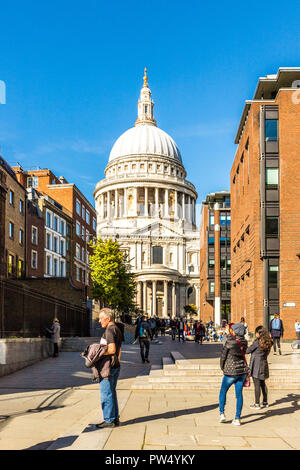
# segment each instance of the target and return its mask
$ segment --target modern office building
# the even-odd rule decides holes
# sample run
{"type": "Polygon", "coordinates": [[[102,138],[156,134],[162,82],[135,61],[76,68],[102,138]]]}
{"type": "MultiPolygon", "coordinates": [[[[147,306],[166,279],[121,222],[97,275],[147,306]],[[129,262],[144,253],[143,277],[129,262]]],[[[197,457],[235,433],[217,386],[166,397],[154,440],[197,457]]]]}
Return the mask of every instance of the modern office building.
{"type": "Polygon", "coordinates": [[[300,67],[294,68],[279,68],[277,74],[259,78],[253,99],[246,101],[237,132],[235,142],[238,146],[231,171],[232,250],[231,254],[232,266],[231,300],[232,320],[237,321],[241,316],[245,317],[251,332],[260,324],[268,325],[275,312],[280,313],[285,327],[285,337],[295,337],[294,324],[300,317],[300,211],[298,202],[300,198],[300,67]]]}
{"type": "Polygon", "coordinates": [[[200,312],[201,320],[207,322],[211,319],[216,325],[220,325],[222,319],[230,320],[231,286],[231,255],[230,251],[231,231],[230,191],[221,191],[214,193],[208,194],[205,201],[202,202],[202,206],[200,228],[200,312]]]}

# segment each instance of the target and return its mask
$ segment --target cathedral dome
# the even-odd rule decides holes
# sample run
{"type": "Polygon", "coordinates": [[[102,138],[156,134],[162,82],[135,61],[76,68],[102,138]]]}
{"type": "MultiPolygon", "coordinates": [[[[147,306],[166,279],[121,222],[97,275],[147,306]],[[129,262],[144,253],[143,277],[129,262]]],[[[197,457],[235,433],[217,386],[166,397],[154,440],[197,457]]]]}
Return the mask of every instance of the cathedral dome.
{"type": "Polygon", "coordinates": [[[170,158],[182,164],[181,154],[174,140],[165,132],[154,125],[149,123],[141,123],[128,130],[119,137],[112,148],[109,158],[109,162],[118,158],[130,156],[150,155],[170,158]]]}
{"type": "Polygon", "coordinates": [[[112,148],[109,158],[109,163],[122,157],[133,156],[153,156],[166,157],[176,161],[178,163],[182,164],[180,152],[174,140],[166,133],[157,127],[153,112],[154,103],[151,97],[151,91],[148,85],[147,69],[145,68],[144,83],[140,93],[140,98],[138,102],[138,117],[135,123],[135,127],[128,130],[119,137],[112,148]]]}

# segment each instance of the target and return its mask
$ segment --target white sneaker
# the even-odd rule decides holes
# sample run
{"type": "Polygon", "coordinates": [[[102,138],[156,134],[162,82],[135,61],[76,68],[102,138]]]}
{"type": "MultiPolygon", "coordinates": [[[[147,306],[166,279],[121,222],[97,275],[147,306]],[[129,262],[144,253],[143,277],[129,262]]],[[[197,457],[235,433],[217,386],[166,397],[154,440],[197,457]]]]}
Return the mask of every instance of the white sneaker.
{"type": "Polygon", "coordinates": [[[232,422],[233,425],[240,426],[241,424],[240,419],[234,419],[232,422]]]}
{"type": "Polygon", "coordinates": [[[220,423],[222,423],[226,422],[226,418],[224,413],[222,414],[220,414],[220,423]]]}

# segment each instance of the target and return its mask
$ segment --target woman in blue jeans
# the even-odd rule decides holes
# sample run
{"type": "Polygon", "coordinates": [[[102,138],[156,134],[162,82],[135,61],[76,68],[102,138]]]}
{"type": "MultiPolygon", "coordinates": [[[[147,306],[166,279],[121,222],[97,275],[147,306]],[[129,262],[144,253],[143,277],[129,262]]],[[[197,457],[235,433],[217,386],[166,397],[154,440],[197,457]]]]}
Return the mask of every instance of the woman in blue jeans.
{"type": "Polygon", "coordinates": [[[244,337],[246,331],[244,325],[240,323],[232,324],[232,323],[226,326],[226,339],[224,343],[220,359],[220,366],[224,374],[219,396],[220,423],[226,422],[225,411],[226,397],[228,389],[234,384],[235,385],[236,401],[236,413],[235,418],[231,423],[235,425],[241,425],[240,420],[243,404],[243,385],[247,375],[248,367],[244,359],[244,355],[247,348],[247,342],[244,337]]]}

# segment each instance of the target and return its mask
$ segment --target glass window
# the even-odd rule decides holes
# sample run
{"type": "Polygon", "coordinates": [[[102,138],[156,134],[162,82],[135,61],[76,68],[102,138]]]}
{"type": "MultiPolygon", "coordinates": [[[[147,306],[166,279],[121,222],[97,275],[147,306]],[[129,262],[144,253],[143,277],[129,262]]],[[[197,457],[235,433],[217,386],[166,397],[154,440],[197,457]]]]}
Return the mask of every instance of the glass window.
{"type": "Polygon", "coordinates": [[[152,255],[153,261],[152,259],[153,264],[163,264],[163,248],[160,246],[153,246],[152,251],[152,255]]]}
{"type": "Polygon", "coordinates": [[[266,168],[266,185],[278,185],[279,169],[277,168],[266,168]]]}
{"type": "Polygon", "coordinates": [[[61,277],[65,277],[65,263],[66,262],[62,261],[60,263],[60,275],[61,277]]]}
{"type": "Polygon", "coordinates": [[[8,273],[11,274],[13,273],[14,261],[14,256],[10,255],[8,255],[8,273]]]}
{"type": "Polygon", "coordinates": [[[214,226],[214,215],[210,215],[210,226],[214,226]]]}
{"type": "Polygon", "coordinates": [[[76,222],[76,233],[79,237],[81,234],[81,227],[79,222],[76,222]]]}
{"type": "Polygon", "coordinates": [[[36,188],[38,187],[38,177],[28,177],[27,180],[27,187],[31,187],[36,188]]]}
{"type": "Polygon", "coordinates": [[[36,251],[32,251],[32,256],[31,265],[33,269],[37,269],[37,253],[36,251]]]}
{"type": "Polygon", "coordinates": [[[82,204],[82,219],[85,220],[85,208],[82,204]]]}
{"type": "Polygon", "coordinates": [[[67,226],[67,235],[71,235],[71,227],[68,223],[67,226]]]}
{"type": "Polygon", "coordinates": [[[214,281],[210,281],[209,284],[209,291],[212,295],[215,291],[215,283],[214,281]]]}
{"type": "Polygon", "coordinates": [[[14,238],[14,224],[11,222],[9,222],[9,236],[10,238],[14,238]]]}
{"type": "Polygon", "coordinates": [[[54,215],[53,222],[53,229],[56,231],[58,231],[58,218],[55,216],[54,215]]]}
{"type": "Polygon", "coordinates": [[[37,245],[38,241],[38,231],[36,227],[32,226],[32,244],[37,245]]]}
{"type": "Polygon", "coordinates": [[[231,215],[228,214],[227,217],[227,226],[230,226],[231,224],[231,215]]]}
{"type": "Polygon", "coordinates": [[[61,240],[60,243],[60,254],[63,256],[65,256],[65,244],[64,240],[61,240]]]}
{"type": "Polygon", "coordinates": [[[60,231],[61,235],[65,235],[65,223],[62,219],[60,223],[60,231]]]}
{"type": "Polygon", "coordinates": [[[268,281],[269,287],[278,287],[278,266],[269,266],[268,281]]]}
{"type": "Polygon", "coordinates": [[[14,192],[10,190],[9,197],[9,201],[10,205],[13,205],[14,203],[14,192]]]}
{"type": "Polygon", "coordinates": [[[90,224],[90,214],[88,210],[86,210],[86,223],[89,224],[90,224]]]}
{"type": "Polygon", "coordinates": [[[51,228],[51,215],[48,211],[46,217],[46,226],[50,228],[51,228]]]}
{"type": "Polygon", "coordinates": [[[56,253],[58,253],[58,241],[57,237],[53,237],[53,245],[54,243],[53,247],[53,251],[56,253]]]}
{"type": "Polygon", "coordinates": [[[226,270],[226,259],[222,259],[221,257],[220,262],[220,269],[222,270],[226,270]]]}
{"type": "Polygon", "coordinates": [[[47,265],[46,272],[49,275],[51,275],[51,257],[49,256],[47,256],[47,260],[46,267],[47,265]]]}
{"type": "Polygon", "coordinates": [[[51,235],[48,233],[47,232],[46,239],[46,248],[49,250],[51,250],[51,235]]]}
{"type": "Polygon", "coordinates": [[[18,277],[21,277],[23,272],[24,267],[24,263],[23,260],[18,260],[18,277]]]}
{"type": "Polygon", "coordinates": [[[208,240],[208,244],[210,245],[214,245],[214,237],[209,237],[208,240]]]}
{"type": "Polygon", "coordinates": [[[266,217],[266,235],[269,236],[277,236],[278,234],[278,225],[279,221],[278,217],[266,217]]]}
{"type": "Polygon", "coordinates": [[[226,215],[220,215],[220,226],[221,226],[225,227],[226,225],[226,215]]]}
{"type": "Polygon", "coordinates": [[[53,274],[56,278],[58,275],[58,261],[55,257],[54,259],[53,266],[53,274]]]}
{"type": "Polygon", "coordinates": [[[19,231],[19,242],[22,246],[23,245],[24,239],[24,232],[21,228],[19,231]]]}
{"type": "Polygon", "coordinates": [[[225,198],[225,207],[230,207],[230,198],[225,198]]]}
{"type": "Polygon", "coordinates": [[[79,260],[80,259],[81,253],[80,245],[78,244],[76,244],[76,256],[79,260]]]}
{"type": "Polygon", "coordinates": [[[213,259],[209,259],[208,262],[209,268],[214,268],[215,264],[215,260],[213,259]]]}
{"type": "Polygon", "coordinates": [[[265,140],[268,141],[277,141],[278,139],[278,120],[272,119],[274,120],[268,119],[266,119],[265,122],[265,140]]]}
{"type": "Polygon", "coordinates": [[[81,205],[79,200],[77,198],[76,201],[76,211],[78,215],[81,215],[81,205]]]}
{"type": "Polygon", "coordinates": [[[95,232],[96,230],[96,220],[97,219],[93,218],[93,228],[95,232]]]}
{"type": "Polygon", "coordinates": [[[24,201],[20,199],[19,210],[22,215],[24,212],[24,201]]]}

